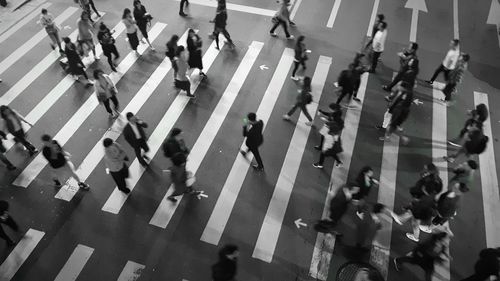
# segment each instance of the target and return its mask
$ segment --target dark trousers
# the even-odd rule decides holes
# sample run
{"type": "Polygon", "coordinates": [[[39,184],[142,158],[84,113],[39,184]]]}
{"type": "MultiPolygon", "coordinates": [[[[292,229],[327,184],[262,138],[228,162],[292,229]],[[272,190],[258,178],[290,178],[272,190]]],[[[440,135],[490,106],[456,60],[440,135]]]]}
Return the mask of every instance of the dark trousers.
{"type": "Polygon", "coordinates": [[[300,65],[302,65],[304,71],[306,69],[305,60],[300,60],[298,61],[294,61],[294,68],[292,74],[292,76],[295,76],[296,75],[296,71],[297,71],[300,65]]]}
{"type": "MultiPolygon", "coordinates": [[[[4,221],[0,221],[1,223],[6,225],[10,227],[13,230],[17,232],[19,231],[19,228],[17,224],[12,218],[11,216],[7,216],[9,217],[4,221]]],[[[0,226],[0,237],[3,239],[10,245],[14,243],[7,234],[6,234],[1,225],[0,226]]]]}
{"type": "Polygon", "coordinates": [[[117,188],[122,191],[127,190],[126,179],[128,176],[128,168],[125,164],[124,167],[119,171],[115,172],[111,171],[110,173],[114,180],[117,185],[117,188]]]}
{"type": "Polygon", "coordinates": [[[448,81],[449,75],[450,70],[445,68],[441,63],[438,68],[435,71],[431,79],[429,80],[433,82],[442,71],[444,74],[445,81],[448,81]]]}
{"type": "Polygon", "coordinates": [[[445,97],[445,101],[449,101],[451,100],[451,96],[455,89],[456,85],[455,83],[447,83],[443,89],[442,92],[444,93],[445,97]]]}
{"type": "Polygon", "coordinates": [[[251,151],[260,169],[264,167],[263,164],[259,151],[258,146],[251,146],[253,147],[248,147],[249,151],[251,151]]]}
{"type": "Polygon", "coordinates": [[[186,4],[186,6],[190,4],[189,3],[187,0],[181,0],[180,2],[179,13],[183,13],[184,9],[184,5],[186,4]]]}
{"type": "Polygon", "coordinates": [[[378,63],[378,61],[382,53],[383,52],[378,52],[374,51],[372,57],[372,62],[371,71],[375,71],[377,67],[378,63]]]}
{"type": "Polygon", "coordinates": [[[296,103],[290,110],[287,114],[289,116],[290,116],[294,113],[296,109],[300,108],[306,117],[311,123],[312,121],[312,119],[310,115],[307,110],[306,105],[302,103],[296,103]]]}
{"type": "Polygon", "coordinates": [[[111,67],[113,70],[115,67],[115,66],[112,60],[112,55],[116,56],[115,57],[115,59],[119,57],[120,56],[115,45],[114,44],[111,44],[107,45],[102,45],[103,53],[107,58],[108,63],[111,67]]]}
{"type": "Polygon", "coordinates": [[[93,11],[98,15],[100,15],[97,9],[96,8],[94,3],[93,0],[89,0],[89,4],[91,8],[92,6],[93,11]]]}
{"type": "Polygon", "coordinates": [[[215,39],[217,48],[219,48],[219,34],[221,33],[225,36],[228,41],[228,43],[233,44],[231,39],[230,35],[226,29],[227,28],[217,28],[217,26],[214,30],[213,35],[215,39]]]}
{"type": "Polygon", "coordinates": [[[21,129],[17,131],[12,133],[12,134],[14,137],[15,142],[19,142],[20,143],[24,146],[31,152],[33,152],[37,149],[26,139],[26,135],[22,129],[21,129]]]}
{"type": "Polygon", "coordinates": [[[324,161],[327,156],[329,156],[333,157],[336,162],[341,163],[342,163],[337,154],[335,153],[329,154],[331,155],[326,155],[325,152],[322,151],[320,154],[319,162],[318,163],[319,165],[323,165],[324,161]]]}
{"type": "Polygon", "coordinates": [[[390,90],[398,83],[402,80],[403,74],[402,72],[398,72],[397,74],[391,82],[391,83],[387,85],[387,88],[390,90]]]}
{"type": "Polygon", "coordinates": [[[105,100],[103,103],[105,107],[107,112],[110,114],[114,113],[113,112],[110,106],[110,99],[114,105],[114,109],[117,110],[119,106],[119,103],[115,95],[111,95],[111,97],[110,98],[105,100]]]}
{"type": "Polygon", "coordinates": [[[5,153],[0,152],[0,161],[1,161],[5,164],[6,164],[7,167],[12,167],[13,165],[6,157],[4,154],[5,153]]]}
{"type": "Polygon", "coordinates": [[[489,280],[490,275],[486,273],[476,273],[466,278],[461,280],[462,281],[484,281],[489,280]]]}
{"type": "Polygon", "coordinates": [[[277,18],[277,22],[273,25],[270,31],[270,33],[274,33],[275,29],[280,25],[282,25],[283,28],[285,33],[286,37],[290,37],[290,33],[288,31],[288,23],[285,21],[281,19],[277,18]]]}
{"type": "Polygon", "coordinates": [[[420,266],[424,271],[425,273],[425,281],[432,281],[432,275],[434,270],[433,267],[433,261],[425,260],[424,258],[420,258],[412,256],[406,256],[402,257],[396,259],[399,264],[408,263],[420,266]]]}
{"type": "Polygon", "coordinates": [[[344,87],[343,86],[341,93],[336,102],[336,104],[340,104],[340,103],[346,95],[349,95],[349,98],[352,98],[353,95],[356,96],[352,89],[347,89],[344,87]]]}
{"type": "Polygon", "coordinates": [[[149,147],[146,141],[147,140],[141,139],[139,141],[138,139],[138,144],[134,147],[134,151],[138,160],[140,164],[145,165],[147,164],[142,155],[142,151],[143,149],[146,153],[147,152],[149,151],[149,147]]]}

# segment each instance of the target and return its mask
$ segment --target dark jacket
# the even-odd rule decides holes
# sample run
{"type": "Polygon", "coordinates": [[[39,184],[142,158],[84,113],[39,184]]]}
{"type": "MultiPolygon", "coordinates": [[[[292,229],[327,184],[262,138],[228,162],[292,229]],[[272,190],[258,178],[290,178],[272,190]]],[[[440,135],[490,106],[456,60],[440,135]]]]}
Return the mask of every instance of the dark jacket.
{"type": "Polygon", "coordinates": [[[237,265],[236,260],[232,260],[227,258],[228,257],[221,257],[219,261],[215,264],[212,267],[212,275],[213,281],[233,281],[236,275],[237,269],[237,265]]]}
{"type": "MultiPolygon", "coordinates": [[[[137,139],[135,134],[129,122],[125,127],[123,131],[124,136],[126,140],[132,147],[136,147],[140,145],[139,140],[140,139],[137,139]]],[[[146,140],[146,136],[143,128],[147,128],[148,126],[147,124],[141,121],[136,122],[136,126],[142,139],[145,141],[146,140]]]]}
{"type": "Polygon", "coordinates": [[[42,152],[43,155],[49,163],[52,168],[57,168],[55,169],[62,167],[66,164],[67,160],[66,160],[64,152],[62,148],[58,143],[57,141],[53,140],[52,142],[56,147],[55,151],[53,151],[50,147],[46,146],[43,147],[42,152]],[[55,155],[52,154],[55,153],[55,155]]]}
{"type": "Polygon", "coordinates": [[[264,122],[261,119],[250,126],[250,130],[248,128],[249,126],[243,126],[243,136],[247,138],[245,144],[249,147],[256,147],[260,146],[263,142],[263,136],[262,134],[264,122]]]}
{"type": "Polygon", "coordinates": [[[438,175],[434,174],[425,174],[418,180],[415,186],[410,189],[410,192],[414,198],[420,198],[425,195],[435,195],[439,194],[442,190],[443,186],[441,178],[438,175]]]}
{"type": "Polygon", "coordinates": [[[434,200],[434,196],[432,195],[427,195],[429,196],[424,196],[420,199],[412,202],[411,211],[415,219],[418,219],[424,222],[424,223],[430,221],[432,218],[436,213],[436,204],[434,200]]]}
{"type": "Polygon", "coordinates": [[[147,12],[144,6],[145,5],[141,5],[140,9],[134,8],[133,14],[138,26],[141,25],[146,25],[148,21],[145,15],[147,12]]]}
{"type": "Polygon", "coordinates": [[[455,197],[448,197],[448,195],[453,191],[448,191],[442,194],[441,194],[438,200],[437,205],[437,210],[439,215],[444,218],[449,218],[453,217],[455,213],[458,208],[460,200],[460,196],[459,195],[455,195],[455,197]]]}
{"type": "Polygon", "coordinates": [[[76,47],[74,43],[69,43],[71,44],[66,44],[64,52],[68,60],[68,65],[73,68],[77,66],[76,65],[80,64],[82,68],[84,65],[78,53],[77,52],[76,47]]]}
{"type": "Polygon", "coordinates": [[[172,42],[170,40],[166,45],[167,50],[166,52],[166,56],[169,57],[170,60],[173,60],[176,54],[178,46],[172,42]]]}
{"type": "Polygon", "coordinates": [[[215,27],[218,28],[225,29],[225,28],[227,24],[227,14],[224,10],[223,12],[217,13],[215,17],[215,27]]]}
{"type": "Polygon", "coordinates": [[[352,91],[354,87],[353,83],[353,79],[354,79],[352,70],[348,70],[343,70],[340,74],[338,78],[338,85],[343,88],[343,91],[352,91]]]}
{"type": "Polygon", "coordinates": [[[486,249],[481,250],[479,260],[476,262],[475,267],[475,272],[478,274],[482,274],[492,276],[499,276],[500,266],[498,259],[499,256],[498,249],[488,248],[486,249]]]}
{"type": "Polygon", "coordinates": [[[184,153],[186,157],[189,153],[189,150],[182,139],[177,140],[175,137],[169,137],[163,144],[163,149],[165,157],[171,158],[172,157],[178,153],[184,153]]]}
{"type": "Polygon", "coordinates": [[[345,188],[340,188],[335,195],[331,200],[330,205],[330,218],[334,223],[338,222],[348,209],[348,206],[351,200],[348,199],[345,194],[344,189],[345,188]]]}
{"type": "Polygon", "coordinates": [[[373,182],[372,178],[370,178],[368,184],[365,180],[365,176],[364,173],[360,172],[357,177],[356,179],[356,183],[360,190],[359,192],[353,195],[353,199],[358,200],[362,199],[368,195],[370,191],[373,184],[373,182]]]}

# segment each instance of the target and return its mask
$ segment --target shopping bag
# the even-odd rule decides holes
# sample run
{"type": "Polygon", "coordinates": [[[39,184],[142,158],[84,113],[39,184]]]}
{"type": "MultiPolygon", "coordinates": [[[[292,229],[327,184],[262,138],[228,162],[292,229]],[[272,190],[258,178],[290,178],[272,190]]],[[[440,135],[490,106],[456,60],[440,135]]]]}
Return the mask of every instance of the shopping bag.
{"type": "Polygon", "coordinates": [[[384,114],[384,118],[382,126],[382,128],[386,129],[389,126],[391,118],[392,118],[392,114],[387,110],[384,114]]]}

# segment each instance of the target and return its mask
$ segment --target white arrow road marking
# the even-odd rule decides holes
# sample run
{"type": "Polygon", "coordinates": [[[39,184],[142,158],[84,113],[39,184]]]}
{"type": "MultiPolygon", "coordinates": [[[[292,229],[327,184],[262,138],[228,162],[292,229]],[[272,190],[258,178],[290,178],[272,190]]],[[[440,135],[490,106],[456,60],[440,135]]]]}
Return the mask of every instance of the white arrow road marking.
{"type": "Polygon", "coordinates": [[[413,10],[412,12],[412,16],[410,32],[410,41],[412,42],[416,42],[417,38],[417,34],[418,20],[419,11],[428,12],[426,5],[425,0],[408,0],[404,8],[408,8],[413,10]]]}
{"type": "Polygon", "coordinates": [[[500,28],[500,3],[498,3],[498,0],[492,0],[489,13],[488,15],[487,24],[492,24],[496,25],[497,29],[496,30],[496,34],[498,38],[499,44],[499,48],[500,46],[500,36],[499,32],[500,28]]]}
{"type": "Polygon", "coordinates": [[[418,106],[418,105],[422,105],[424,103],[421,101],[417,98],[418,99],[414,99],[413,102],[415,104],[418,106]]]}
{"type": "Polygon", "coordinates": [[[208,198],[208,195],[205,194],[204,191],[200,191],[200,192],[197,196],[197,197],[200,201],[202,197],[207,198],[208,198]]]}
{"type": "Polygon", "coordinates": [[[307,227],[307,224],[302,222],[302,219],[300,218],[294,221],[294,222],[297,228],[300,229],[300,225],[301,226],[307,227]]]}
{"type": "Polygon", "coordinates": [[[458,0],[453,0],[453,10],[454,28],[454,37],[455,39],[459,39],[459,28],[458,11],[458,0]]]}
{"type": "Polygon", "coordinates": [[[259,66],[261,70],[270,69],[264,64],[259,66]]]}

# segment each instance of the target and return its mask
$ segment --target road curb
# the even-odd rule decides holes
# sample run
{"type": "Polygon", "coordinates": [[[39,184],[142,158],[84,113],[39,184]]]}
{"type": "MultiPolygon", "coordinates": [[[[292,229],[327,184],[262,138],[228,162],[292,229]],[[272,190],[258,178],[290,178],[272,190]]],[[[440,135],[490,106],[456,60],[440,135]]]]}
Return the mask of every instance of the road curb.
{"type": "Polygon", "coordinates": [[[8,6],[0,9],[0,35],[6,32],[13,26],[29,14],[33,12],[42,5],[48,1],[46,0],[12,0],[8,2],[8,6]]]}

